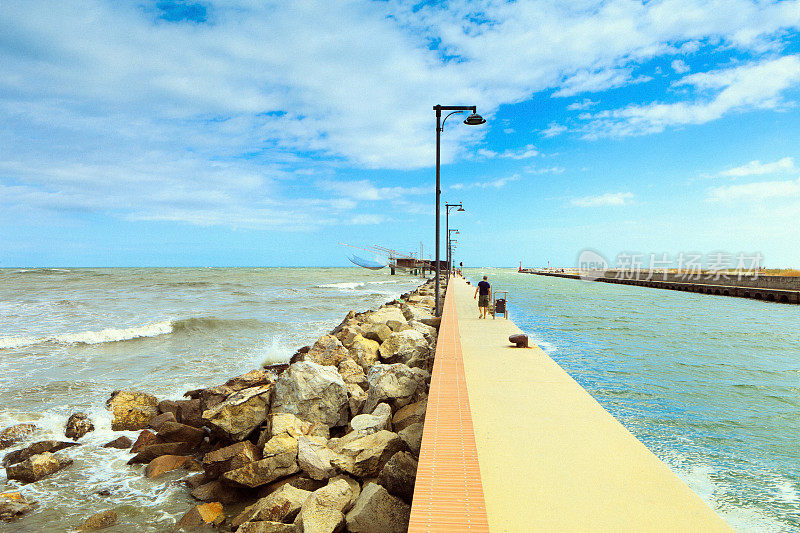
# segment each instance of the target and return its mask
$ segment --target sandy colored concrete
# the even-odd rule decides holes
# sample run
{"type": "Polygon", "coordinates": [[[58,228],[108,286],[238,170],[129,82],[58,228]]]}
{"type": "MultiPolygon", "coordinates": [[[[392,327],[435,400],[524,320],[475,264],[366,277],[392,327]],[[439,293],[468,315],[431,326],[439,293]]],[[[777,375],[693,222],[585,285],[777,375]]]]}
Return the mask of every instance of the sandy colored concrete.
{"type": "Polygon", "coordinates": [[[477,302],[473,298],[475,288],[456,278],[447,289],[454,291],[467,385],[490,529],[494,532],[559,531],[733,531],[725,522],[663,463],[604,409],[541,349],[519,349],[511,347],[507,336],[521,331],[512,321],[503,319],[478,319],[477,302]]]}

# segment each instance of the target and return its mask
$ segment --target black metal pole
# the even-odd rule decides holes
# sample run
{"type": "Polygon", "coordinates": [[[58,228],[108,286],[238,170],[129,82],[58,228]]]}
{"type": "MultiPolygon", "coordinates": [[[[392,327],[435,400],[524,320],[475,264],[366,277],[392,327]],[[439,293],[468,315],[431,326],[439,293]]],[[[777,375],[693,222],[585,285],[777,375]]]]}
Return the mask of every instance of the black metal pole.
{"type": "Polygon", "coordinates": [[[450,268],[449,263],[450,259],[449,236],[450,236],[449,229],[449,212],[450,208],[449,208],[448,204],[445,204],[446,212],[446,228],[447,242],[448,244],[446,252],[446,258],[448,282],[450,277],[450,268]]]}
{"type": "Polygon", "coordinates": [[[436,116],[436,196],[435,247],[435,316],[440,316],[440,278],[439,280],[440,270],[439,260],[440,254],[440,243],[439,241],[440,227],[440,156],[441,112],[442,106],[435,106],[436,116]]]}

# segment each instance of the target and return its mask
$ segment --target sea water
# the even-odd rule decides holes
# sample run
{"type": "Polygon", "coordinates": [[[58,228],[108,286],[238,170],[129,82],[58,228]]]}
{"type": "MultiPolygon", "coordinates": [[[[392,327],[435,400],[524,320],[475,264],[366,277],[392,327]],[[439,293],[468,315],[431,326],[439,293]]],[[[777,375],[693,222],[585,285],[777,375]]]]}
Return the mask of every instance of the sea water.
{"type": "Polygon", "coordinates": [[[523,274],[507,269],[472,269],[465,272],[474,284],[485,273],[495,290],[508,290],[509,317],[599,402],[738,531],[770,532],[800,531],[800,306],[745,299],[523,274]]]}
{"type": "MultiPolygon", "coordinates": [[[[64,424],[71,413],[84,410],[91,417],[97,430],[80,439],[81,445],[60,452],[74,459],[74,465],[41,481],[27,485],[5,479],[5,469],[0,468],[0,492],[20,490],[26,498],[39,502],[36,511],[13,524],[0,524],[0,531],[29,532],[69,531],[80,525],[87,516],[109,508],[118,512],[118,525],[105,531],[169,531],[182,514],[196,504],[179,481],[187,472],[174,472],[154,480],[143,478],[142,466],[128,466],[129,451],[101,447],[121,434],[135,439],[138,432],[112,432],[105,402],[115,389],[131,389],[151,393],[162,399],[179,399],[186,390],[215,385],[267,363],[287,361],[297,348],[311,343],[337,325],[348,311],[372,309],[420,285],[422,278],[356,268],[127,268],[123,269],[0,269],[0,429],[20,422],[32,422],[40,428],[32,438],[64,440],[64,424]]],[[[19,446],[0,451],[1,456],[19,446]]]]}

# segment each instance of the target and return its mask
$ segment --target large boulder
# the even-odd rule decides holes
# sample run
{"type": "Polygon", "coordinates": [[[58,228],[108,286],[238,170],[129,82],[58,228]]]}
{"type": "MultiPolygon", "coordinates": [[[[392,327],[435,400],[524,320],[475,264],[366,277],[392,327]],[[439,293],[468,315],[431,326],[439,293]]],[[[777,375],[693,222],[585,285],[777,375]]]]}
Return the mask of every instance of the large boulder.
{"type": "Polygon", "coordinates": [[[356,416],[351,420],[349,425],[352,430],[363,432],[365,434],[370,434],[384,429],[391,430],[392,411],[389,405],[385,403],[381,403],[375,408],[371,414],[361,414],[356,416]]]}
{"type": "Polygon", "coordinates": [[[406,323],[407,321],[401,310],[396,307],[383,307],[367,315],[366,319],[368,323],[377,324],[386,324],[390,322],[406,323]]]}
{"type": "MultiPolygon", "coordinates": [[[[379,361],[379,353],[380,343],[373,339],[363,337],[365,336],[358,335],[351,344],[349,353],[352,359],[364,369],[368,368],[379,361]]],[[[381,326],[389,330],[385,325],[381,326]]],[[[391,330],[387,336],[391,336],[391,330]]]]}
{"type": "Polygon", "coordinates": [[[286,434],[296,438],[302,435],[308,435],[324,437],[326,440],[329,436],[329,429],[327,425],[317,422],[313,423],[302,420],[290,413],[270,413],[258,441],[259,445],[262,446],[271,438],[282,434],[286,434]]]}
{"type": "Polygon", "coordinates": [[[332,533],[341,531],[345,518],[343,512],[350,503],[353,495],[350,485],[346,480],[340,479],[313,492],[304,502],[300,511],[298,521],[302,526],[304,533],[332,533]]]}
{"type": "Polygon", "coordinates": [[[343,359],[349,355],[348,349],[342,344],[338,338],[333,335],[324,335],[315,343],[304,357],[304,361],[311,361],[324,366],[337,366],[343,359]]]}
{"type": "Polygon", "coordinates": [[[312,437],[302,436],[298,438],[298,463],[302,471],[314,480],[322,480],[330,478],[336,474],[336,468],[330,463],[337,455],[326,446],[326,439],[319,437],[312,437]]]}
{"type": "Polygon", "coordinates": [[[167,443],[159,443],[144,447],[133,457],[128,461],[128,465],[148,463],[158,457],[166,455],[181,455],[189,453],[193,447],[187,443],[177,442],[171,442],[167,443]]]}
{"type": "Polygon", "coordinates": [[[87,414],[80,412],[71,415],[68,419],[65,426],[65,436],[76,441],[89,432],[94,431],[95,428],[92,422],[89,418],[87,414]]]}
{"type": "Polygon", "coordinates": [[[430,345],[421,332],[411,329],[393,333],[380,347],[380,356],[383,361],[405,363],[415,358],[419,358],[426,357],[430,351],[430,345]]]}
{"type": "Polygon", "coordinates": [[[160,414],[150,419],[148,423],[148,427],[157,431],[160,429],[161,425],[167,422],[177,422],[176,415],[170,411],[160,413],[160,414]]]}
{"type": "Polygon", "coordinates": [[[12,492],[0,494],[0,521],[7,522],[11,522],[18,519],[28,513],[32,511],[35,503],[27,501],[19,492],[12,492]]]}
{"type": "Polygon", "coordinates": [[[285,433],[272,438],[265,444],[263,452],[263,459],[248,464],[242,467],[223,473],[223,479],[236,485],[254,488],[298,472],[300,469],[297,462],[297,440],[285,433]]]}
{"type": "Polygon", "coordinates": [[[273,387],[270,383],[241,390],[236,392],[214,407],[203,412],[202,418],[216,435],[236,441],[244,440],[266,420],[269,411],[270,397],[273,387]]]}
{"type": "Polygon", "coordinates": [[[26,437],[35,432],[38,428],[34,424],[26,423],[18,424],[6,428],[0,431],[0,449],[4,449],[12,446],[22,441],[26,437]]]}
{"type": "Polygon", "coordinates": [[[138,430],[146,428],[151,418],[158,415],[158,401],[155,396],[145,393],[134,391],[119,390],[113,392],[110,398],[106,403],[106,407],[112,412],[112,417],[111,429],[115,431],[138,430]]]}
{"type": "Polygon", "coordinates": [[[133,443],[129,437],[123,435],[103,445],[103,447],[107,448],[126,449],[131,448],[133,443]]]}
{"type": "Polygon", "coordinates": [[[197,446],[204,441],[206,434],[204,430],[174,421],[166,421],[158,427],[157,435],[168,442],[185,442],[193,446],[197,446]]]}
{"type": "Polygon", "coordinates": [[[401,408],[394,414],[392,422],[395,431],[399,431],[413,424],[424,422],[427,405],[427,399],[426,399],[407,405],[401,408]]]}
{"type": "Polygon", "coordinates": [[[78,529],[80,531],[91,531],[104,529],[115,525],[117,521],[117,513],[113,510],[107,510],[95,514],[87,518],[78,529]]]}
{"type": "Polygon", "coordinates": [[[357,325],[351,325],[349,326],[345,326],[341,331],[336,334],[337,339],[347,348],[351,347],[356,337],[363,333],[363,329],[357,325]]]}
{"type": "Polygon", "coordinates": [[[415,330],[422,334],[429,343],[429,344],[433,342],[437,339],[438,334],[438,330],[433,327],[416,320],[410,320],[409,325],[415,330]]]}
{"type": "Polygon", "coordinates": [[[146,429],[141,431],[137,438],[133,444],[130,450],[131,453],[137,453],[147,447],[155,444],[163,442],[159,439],[155,433],[146,429]]]}
{"type": "Polygon", "coordinates": [[[287,524],[279,522],[267,521],[253,521],[242,524],[236,531],[236,533],[303,533],[295,524],[287,524]]]}
{"type": "Polygon", "coordinates": [[[48,452],[32,456],[18,464],[6,467],[7,478],[30,483],[38,481],[64,468],[73,463],[72,459],[67,458],[52,454],[48,452]]]}
{"type": "Polygon", "coordinates": [[[347,385],[350,416],[353,417],[361,413],[364,404],[367,398],[367,393],[360,385],[349,383],[347,385]]]}
{"type": "Polygon", "coordinates": [[[176,455],[162,455],[152,460],[145,468],[145,476],[148,478],[157,478],[167,472],[183,468],[187,469],[198,468],[198,464],[191,457],[176,455]]]}
{"type": "Polygon", "coordinates": [[[36,442],[24,448],[7,453],[3,458],[2,465],[6,466],[19,463],[35,455],[41,454],[46,452],[53,453],[69,447],[79,445],[75,442],[67,442],[51,440],[42,441],[36,442]]]}
{"type": "Polygon", "coordinates": [[[348,473],[360,478],[374,477],[378,475],[385,464],[394,454],[405,449],[405,445],[398,435],[389,431],[382,430],[375,433],[360,437],[340,447],[338,456],[332,461],[335,466],[348,473]]]}
{"type": "Polygon", "coordinates": [[[383,487],[375,483],[368,483],[364,487],[354,507],[346,516],[347,530],[352,533],[405,533],[408,529],[411,507],[400,499],[392,495],[383,487]]]}
{"type": "Polygon", "coordinates": [[[423,307],[419,307],[414,305],[403,304],[401,308],[404,316],[409,322],[414,321],[419,321],[425,319],[429,319],[433,318],[433,314],[427,309],[423,307]]]}
{"type": "Polygon", "coordinates": [[[361,365],[348,356],[340,362],[337,369],[346,384],[353,383],[357,384],[363,388],[368,387],[366,376],[361,365]]]}
{"type": "Polygon", "coordinates": [[[200,485],[194,488],[189,494],[197,500],[207,502],[217,501],[224,504],[237,503],[247,496],[244,490],[223,483],[218,480],[214,480],[200,485]]]}
{"type": "Polygon", "coordinates": [[[313,493],[297,488],[287,483],[274,492],[250,505],[234,518],[231,524],[235,529],[246,522],[258,521],[290,522],[295,519],[305,501],[313,493]]]}
{"type": "Polygon", "coordinates": [[[291,413],[306,421],[322,423],[330,427],[347,425],[349,410],[347,388],[336,368],[321,365],[308,361],[293,363],[281,376],[276,384],[271,410],[276,413],[291,413]]]}
{"type": "Polygon", "coordinates": [[[221,525],[225,518],[223,506],[220,502],[211,502],[209,503],[199,504],[186,513],[178,522],[175,527],[175,531],[194,531],[198,529],[221,525]]]}
{"type": "Polygon", "coordinates": [[[262,456],[261,450],[249,441],[242,441],[229,446],[212,451],[206,454],[203,458],[203,466],[208,478],[216,478],[228,471],[243,467],[250,463],[261,460],[262,456]]]}
{"type": "Polygon", "coordinates": [[[402,499],[406,502],[410,504],[413,497],[418,462],[410,453],[404,452],[398,452],[390,458],[379,474],[378,479],[378,483],[385,488],[389,493],[402,499]]]}
{"type": "Polygon", "coordinates": [[[401,363],[397,363],[389,365],[375,365],[370,368],[367,377],[369,385],[368,396],[363,408],[363,412],[372,412],[379,403],[384,402],[389,403],[394,411],[406,405],[420,400],[425,396],[427,389],[426,379],[427,373],[419,369],[412,369],[401,363]]]}
{"type": "Polygon", "coordinates": [[[399,437],[400,437],[409,449],[418,458],[421,448],[424,425],[421,423],[414,423],[397,432],[399,437]]]}

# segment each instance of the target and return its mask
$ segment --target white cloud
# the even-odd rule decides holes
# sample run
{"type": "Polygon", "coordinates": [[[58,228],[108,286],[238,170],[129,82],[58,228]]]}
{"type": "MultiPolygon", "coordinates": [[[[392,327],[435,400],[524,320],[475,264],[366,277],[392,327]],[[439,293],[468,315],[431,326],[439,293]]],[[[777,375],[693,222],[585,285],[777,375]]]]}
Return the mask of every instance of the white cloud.
{"type": "Polygon", "coordinates": [[[486,158],[504,158],[518,160],[526,159],[538,156],[539,152],[532,143],[516,150],[508,149],[502,152],[497,152],[486,149],[481,149],[477,150],[477,154],[486,158]]]}
{"type": "Polygon", "coordinates": [[[357,181],[324,181],[317,184],[321,189],[333,192],[349,199],[367,201],[382,201],[399,199],[403,199],[409,196],[428,194],[432,190],[428,187],[378,187],[368,180],[361,180],[357,181]]]}
{"type": "Polygon", "coordinates": [[[581,71],[571,75],[565,79],[560,84],[561,88],[554,92],[552,96],[559,97],[567,97],[586,92],[598,92],[633,84],[643,83],[652,80],[647,76],[633,76],[633,68],[606,68],[601,70],[591,71],[587,70],[581,71]]]}
{"type": "Polygon", "coordinates": [[[575,198],[570,201],[571,205],[579,207],[619,206],[628,205],[635,195],[629,192],[621,192],[619,193],[607,193],[596,196],[588,196],[579,198],[575,198]]]}
{"type": "Polygon", "coordinates": [[[567,131],[567,127],[561,124],[555,122],[551,122],[546,129],[543,130],[539,133],[546,138],[551,138],[559,135],[567,131]]]}
{"type": "Polygon", "coordinates": [[[585,110],[598,104],[598,101],[593,101],[587,98],[586,98],[579,102],[575,102],[567,106],[567,110],[585,110]]]}
{"type": "Polygon", "coordinates": [[[683,74],[691,70],[689,66],[681,59],[676,59],[671,62],[671,67],[675,72],[679,74],[683,74]]]}
{"type": "Polygon", "coordinates": [[[756,175],[772,174],[786,172],[795,172],[796,168],[792,157],[785,157],[779,160],[769,163],[762,163],[757,160],[752,161],[744,165],[719,172],[719,176],[732,177],[740,177],[756,175]]]}
{"type": "Polygon", "coordinates": [[[539,168],[529,167],[525,169],[525,173],[538,174],[560,174],[564,172],[566,168],[555,166],[551,167],[539,168]]]}
{"type": "Polygon", "coordinates": [[[354,225],[371,225],[380,224],[385,222],[390,219],[382,215],[366,214],[356,215],[349,219],[348,223],[354,225]]]}
{"type": "Polygon", "coordinates": [[[658,133],[666,128],[690,124],[701,124],[718,119],[734,111],[746,111],[756,109],[775,109],[785,105],[781,97],[783,91],[800,83],[800,56],[792,55],[730,68],[689,75],[676,82],[674,86],[692,86],[702,93],[708,91],[716,93],[710,98],[701,97],[696,101],[687,101],[667,104],[655,103],[644,105],[633,105],[620,109],[583,116],[591,121],[584,128],[585,138],[617,137],[658,133]]]}
{"type": "Polygon", "coordinates": [[[741,201],[754,203],[772,199],[779,199],[796,198],[800,197],[800,180],[792,180],[788,181],[775,181],[759,182],[710,188],[708,198],[711,202],[730,202],[741,201]]]}
{"type": "Polygon", "coordinates": [[[454,184],[450,188],[454,190],[460,190],[476,188],[485,189],[490,188],[494,188],[498,189],[503,187],[510,182],[517,181],[521,178],[516,174],[511,176],[492,180],[475,182],[467,184],[461,183],[454,184]]]}

